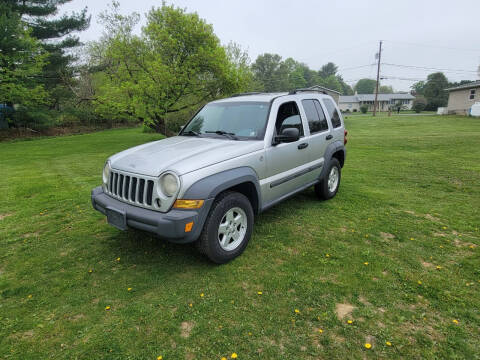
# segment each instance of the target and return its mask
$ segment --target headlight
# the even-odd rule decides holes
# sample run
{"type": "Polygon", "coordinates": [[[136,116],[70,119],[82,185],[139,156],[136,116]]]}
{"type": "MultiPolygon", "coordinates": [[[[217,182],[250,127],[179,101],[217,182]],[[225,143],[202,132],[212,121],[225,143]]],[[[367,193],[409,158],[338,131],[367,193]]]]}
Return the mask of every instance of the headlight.
{"type": "Polygon", "coordinates": [[[111,169],[110,162],[111,161],[107,161],[104,166],[103,171],[102,178],[103,176],[103,183],[106,184],[107,184],[110,174],[111,169]]]}
{"type": "Polygon", "coordinates": [[[179,183],[178,179],[175,175],[171,173],[167,173],[160,178],[160,186],[162,193],[169,197],[174,196],[177,192],[179,187],[179,183]]]}

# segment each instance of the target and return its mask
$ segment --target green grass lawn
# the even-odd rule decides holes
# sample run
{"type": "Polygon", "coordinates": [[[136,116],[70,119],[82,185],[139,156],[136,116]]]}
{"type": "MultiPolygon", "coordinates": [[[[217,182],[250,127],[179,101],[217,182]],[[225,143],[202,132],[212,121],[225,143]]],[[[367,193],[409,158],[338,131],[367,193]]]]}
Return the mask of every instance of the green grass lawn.
{"type": "Polygon", "coordinates": [[[339,193],[332,201],[317,201],[312,188],[258,216],[251,242],[242,256],[227,265],[215,266],[197,253],[193,246],[173,245],[136,231],[121,232],[106,224],[105,218],[91,208],[90,190],[100,184],[103,163],[109,155],[138,144],[157,139],[159,135],[142,133],[140,129],[113,130],[83,135],[0,143],[0,359],[118,359],[220,359],[236,353],[239,359],[480,358],[480,120],[466,117],[434,116],[347,118],[349,134],[348,152],[339,193]]]}

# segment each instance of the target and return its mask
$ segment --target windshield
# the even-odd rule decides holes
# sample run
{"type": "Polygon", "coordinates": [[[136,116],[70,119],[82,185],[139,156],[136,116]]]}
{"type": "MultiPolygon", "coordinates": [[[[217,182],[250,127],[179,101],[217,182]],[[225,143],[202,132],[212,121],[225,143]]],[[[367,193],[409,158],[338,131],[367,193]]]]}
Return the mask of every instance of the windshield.
{"type": "Polygon", "coordinates": [[[190,122],[185,126],[180,135],[198,135],[217,136],[227,135],[231,139],[242,139],[246,140],[263,139],[266,125],[269,108],[269,102],[222,102],[208,104],[200,110],[190,122]]]}

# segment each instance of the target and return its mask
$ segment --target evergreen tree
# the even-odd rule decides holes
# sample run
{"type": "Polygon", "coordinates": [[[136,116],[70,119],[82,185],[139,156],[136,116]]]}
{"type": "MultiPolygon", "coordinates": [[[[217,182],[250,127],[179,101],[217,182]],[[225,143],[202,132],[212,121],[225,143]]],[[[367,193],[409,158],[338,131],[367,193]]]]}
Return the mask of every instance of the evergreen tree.
{"type": "Polygon", "coordinates": [[[69,66],[74,59],[72,55],[67,51],[81,44],[79,38],[73,33],[87,29],[90,23],[90,16],[87,15],[87,7],[78,13],[56,17],[60,6],[73,0],[2,0],[5,5],[10,8],[10,11],[19,15],[22,20],[31,28],[31,36],[41,41],[43,49],[50,54],[47,59],[47,64],[43,69],[42,79],[46,87],[50,92],[54,100],[52,106],[57,107],[60,99],[65,91],[61,86],[63,78],[67,78],[72,76],[72,68],[69,66]]]}

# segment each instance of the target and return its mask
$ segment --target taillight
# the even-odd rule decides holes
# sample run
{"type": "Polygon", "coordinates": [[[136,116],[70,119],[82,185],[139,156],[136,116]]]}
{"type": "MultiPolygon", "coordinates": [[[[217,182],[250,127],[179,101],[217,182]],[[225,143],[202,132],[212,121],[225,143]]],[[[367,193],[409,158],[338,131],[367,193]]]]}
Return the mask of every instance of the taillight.
{"type": "Polygon", "coordinates": [[[348,131],[346,130],[344,130],[344,145],[346,145],[348,141],[347,139],[348,131]]]}

